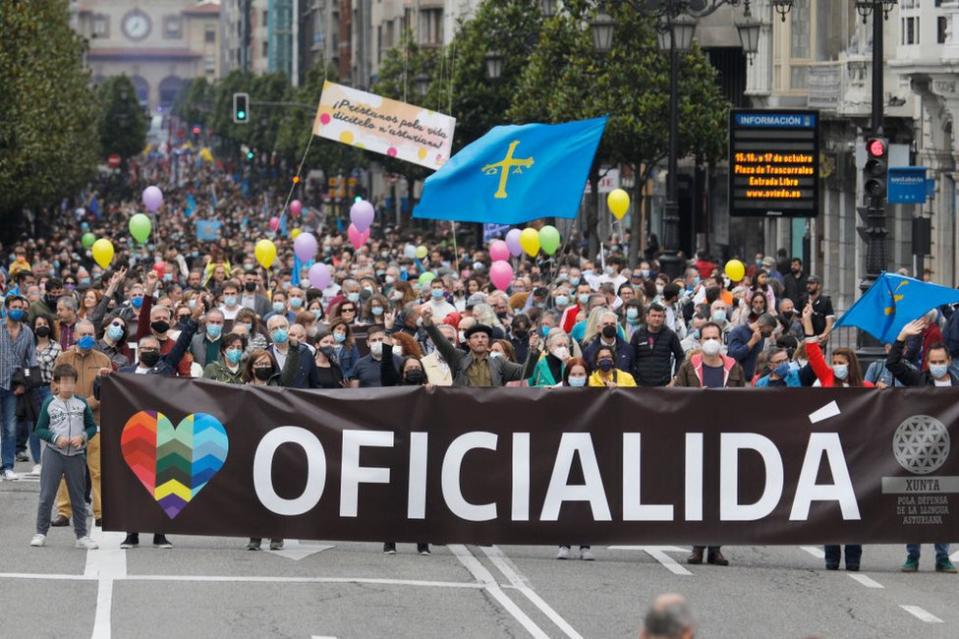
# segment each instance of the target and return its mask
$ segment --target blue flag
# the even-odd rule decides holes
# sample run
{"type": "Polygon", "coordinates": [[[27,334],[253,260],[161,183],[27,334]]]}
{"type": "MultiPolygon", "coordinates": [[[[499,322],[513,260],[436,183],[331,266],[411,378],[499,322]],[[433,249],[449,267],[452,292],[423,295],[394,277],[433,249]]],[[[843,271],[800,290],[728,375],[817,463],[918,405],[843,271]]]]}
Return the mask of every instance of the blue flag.
{"type": "Polygon", "coordinates": [[[515,224],[543,217],[575,218],[578,213],[589,171],[608,118],[601,118],[552,125],[540,124],[499,126],[464,148],[425,181],[422,198],[414,212],[413,218],[506,224],[515,224]]]}
{"type": "Polygon", "coordinates": [[[835,326],[855,326],[869,333],[883,343],[893,343],[902,329],[909,322],[919,318],[928,311],[944,304],[959,303],[959,290],[925,282],[905,276],[883,273],[853,306],[836,322],[835,326]]]}

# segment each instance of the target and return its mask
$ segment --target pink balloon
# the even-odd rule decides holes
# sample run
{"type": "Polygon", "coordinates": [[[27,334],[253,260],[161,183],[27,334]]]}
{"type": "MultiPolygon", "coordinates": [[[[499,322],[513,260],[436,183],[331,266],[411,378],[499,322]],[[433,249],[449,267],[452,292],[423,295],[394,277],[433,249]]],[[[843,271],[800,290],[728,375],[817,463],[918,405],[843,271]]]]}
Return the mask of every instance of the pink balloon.
{"type": "Polygon", "coordinates": [[[496,288],[503,291],[509,288],[514,276],[513,270],[510,264],[505,261],[494,261],[490,270],[490,279],[496,288]]]}
{"type": "Polygon", "coordinates": [[[505,240],[510,254],[514,257],[518,257],[523,252],[519,241],[522,230],[514,228],[507,233],[505,240]]]}
{"type": "Polygon", "coordinates": [[[363,233],[359,231],[354,224],[351,224],[348,230],[348,237],[354,248],[358,249],[366,243],[370,236],[370,229],[366,229],[363,233]]]}
{"type": "Polygon", "coordinates": [[[302,203],[298,200],[294,200],[290,202],[289,209],[291,213],[294,217],[299,216],[302,210],[302,203]]]}
{"type": "Polygon", "coordinates": [[[494,261],[504,261],[509,259],[510,255],[510,251],[506,242],[500,239],[496,239],[490,242],[489,252],[490,258],[494,261]]]}
{"type": "Polygon", "coordinates": [[[280,223],[279,217],[275,216],[269,220],[269,224],[270,228],[275,233],[279,227],[280,223]]]}
{"type": "Polygon", "coordinates": [[[371,203],[365,200],[362,200],[353,204],[350,211],[350,215],[351,221],[359,231],[364,232],[368,230],[373,221],[375,213],[374,209],[371,203]]]}
{"type": "Polygon", "coordinates": [[[157,187],[152,185],[145,188],[142,194],[142,201],[144,205],[149,212],[155,212],[159,209],[163,202],[163,196],[161,190],[157,187]]]}
{"type": "Polygon", "coordinates": [[[322,290],[329,286],[332,277],[330,269],[326,264],[321,263],[317,263],[310,267],[308,274],[308,279],[310,283],[311,287],[322,290]]]}
{"type": "Polygon", "coordinates": [[[301,262],[307,262],[315,258],[317,253],[318,245],[316,238],[310,233],[301,233],[294,241],[294,252],[301,262]]]}

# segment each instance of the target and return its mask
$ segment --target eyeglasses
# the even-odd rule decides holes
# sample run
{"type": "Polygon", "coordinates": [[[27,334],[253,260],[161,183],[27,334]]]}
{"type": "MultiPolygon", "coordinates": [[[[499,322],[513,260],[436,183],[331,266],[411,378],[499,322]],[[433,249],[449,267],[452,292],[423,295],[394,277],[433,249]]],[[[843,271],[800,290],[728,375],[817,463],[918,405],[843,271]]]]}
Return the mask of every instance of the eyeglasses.
{"type": "Polygon", "coordinates": [[[341,313],[354,313],[356,312],[355,308],[343,308],[342,310],[341,308],[341,313]]]}

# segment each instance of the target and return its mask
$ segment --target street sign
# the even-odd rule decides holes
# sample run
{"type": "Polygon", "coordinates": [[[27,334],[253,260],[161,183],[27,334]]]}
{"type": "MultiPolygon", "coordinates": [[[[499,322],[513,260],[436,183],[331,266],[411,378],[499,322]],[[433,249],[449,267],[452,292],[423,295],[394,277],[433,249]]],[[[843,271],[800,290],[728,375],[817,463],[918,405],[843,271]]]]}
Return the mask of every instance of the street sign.
{"type": "Polygon", "coordinates": [[[729,155],[730,176],[729,187],[730,215],[744,217],[817,217],[819,212],[819,124],[818,111],[802,110],[744,110],[735,109],[730,112],[729,155]]]}
{"type": "Polygon", "coordinates": [[[887,202],[891,203],[908,204],[925,203],[928,192],[926,177],[926,167],[889,167],[888,172],[887,202]]]}
{"type": "Polygon", "coordinates": [[[108,155],[108,166],[113,169],[117,169],[121,166],[122,160],[121,156],[115,153],[108,155]]]}

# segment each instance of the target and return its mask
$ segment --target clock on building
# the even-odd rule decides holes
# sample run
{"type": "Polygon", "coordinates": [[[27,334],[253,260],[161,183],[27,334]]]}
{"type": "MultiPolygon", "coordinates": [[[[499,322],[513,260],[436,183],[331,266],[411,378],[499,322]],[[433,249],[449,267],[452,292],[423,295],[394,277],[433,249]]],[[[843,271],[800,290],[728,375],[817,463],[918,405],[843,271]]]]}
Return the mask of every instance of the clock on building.
{"type": "Polygon", "coordinates": [[[142,40],[148,36],[151,30],[152,24],[148,15],[139,9],[136,9],[129,12],[123,17],[122,24],[122,29],[127,38],[134,40],[142,40]]]}

